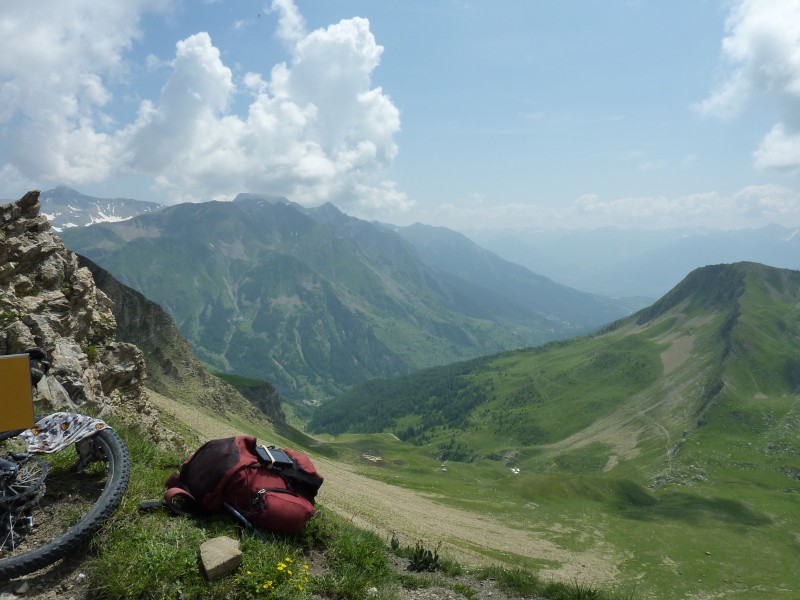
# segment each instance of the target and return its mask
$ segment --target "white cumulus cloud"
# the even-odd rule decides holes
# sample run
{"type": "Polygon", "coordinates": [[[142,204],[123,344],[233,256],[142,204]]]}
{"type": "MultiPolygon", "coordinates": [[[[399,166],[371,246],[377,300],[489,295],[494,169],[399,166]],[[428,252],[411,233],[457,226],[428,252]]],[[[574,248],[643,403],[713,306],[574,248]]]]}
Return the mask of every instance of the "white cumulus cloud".
{"type": "Polygon", "coordinates": [[[707,226],[726,229],[746,228],[774,223],[780,223],[790,226],[800,226],[800,192],[779,185],[748,186],[730,195],[721,194],[713,191],[672,197],[664,196],[625,197],[605,200],[596,195],[585,195],[568,208],[565,216],[589,222],[599,220],[609,225],[640,226],[653,229],[688,226],[707,226]]]}
{"type": "Polygon", "coordinates": [[[167,9],[169,0],[117,0],[110,2],[91,0],[70,0],[68,11],[60,0],[4,0],[0,14],[0,38],[3,47],[0,53],[0,118],[3,170],[23,178],[51,181],[84,182],[102,179],[111,173],[115,160],[109,132],[104,129],[112,121],[104,110],[114,100],[107,81],[126,77],[124,56],[141,34],[139,28],[140,15],[146,11],[167,9]]]}
{"type": "Polygon", "coordinates": [[[208,33],[198,32],[176,42],[174,57],[146,57],[148,67],[157,63],[165,79],[159,95],[140,102],[134,121],[120,124],[112,118],[114,81],[125,77],[128,52],[141,36],[138,25],[144,11],[166,9],[170,0],[75,0],[65,12],[56,0],[33,3],[7,0],[0,15],[0,30],[11,53],[0,53],[0,124],[2,131],[0,167],[7,176],[49,183],[87,183],[127,174],[149,175],[166,200],[228,199],[243,191],[283,194],[296,201],[313,204],[331,200],[345,208],[408,207],[411,201],[386,176],[398,150],[394,139],[400,128],[400,113],[384,90],[372,85],[372,72],[378,67],[383,48],[377,44],[366,19],[352,18],[309,32],[293,0],[274,0],[270,14],[275,20],[275,33],[285,46],[289,59],[278,63],[261,57],[266,66],[237,77],[208,33]],[[242,109],[241,98],[247,96],[250,103],[242,109]]]}
{"type": "Polygon", "coordinates": [[[756,166],[763,170],[790,171],[795,172],[800,171],[800,129],[793,130],[783,123],[777,123],[764,138],[761,144],[754,154],[756,166]]]}
{"type": "Polygon", "coordinates": [[[476,224],[490,224],[495,228],[526,229],[533,223],[542,228],[571,229],[606,227],[657,229],[692,227],[706,227],[731,230],[764,226],[774,222],[789,227],[800,227],[800,192],[784,186],[769,184],[748,186],[729,195],[714,191],[676,196],[631,196],[606,198],[589,192],[558,206],[531,202],[491,203],[468,201],[441,204],[416,212],[423,222],[467,230],[476,228],[476,224]]]}
{"type": "Polygon", "coordinates": [[[764,137],[754,155],[756,167],[764,170],[793,171],[800,169],[800,0],[739,0],[732,5],[726,24],[727,32],[722,44],[722,54],[725,77],[709,97],[698,105],[700,113],[728,118],[736,117],[755,102],[777,105],[780,119],[764,137]]]}

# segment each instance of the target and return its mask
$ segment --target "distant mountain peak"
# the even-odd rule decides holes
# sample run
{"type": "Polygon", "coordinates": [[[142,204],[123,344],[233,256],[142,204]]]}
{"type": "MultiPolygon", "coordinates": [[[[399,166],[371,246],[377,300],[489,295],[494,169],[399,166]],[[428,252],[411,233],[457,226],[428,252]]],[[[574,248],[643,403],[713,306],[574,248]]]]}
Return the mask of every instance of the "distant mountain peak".
{"type": "Polygon", "coordinates": [[[63,185],[58,185],[50,192],[54,192],[58,194],[70,194],[78,196],[82,196],[84,195],[73,188],[63,185]]]}
{"type": "Polygon", "coordinates": [[[160,209],[162,205],[158,203],[124,198],[99,198],[85,195],[75,189],[60,185],[53,189],[42,192],[40,196],[41,212],[50,222],[53,230],[60,233],[68,228],[92,225],[97,223],[125,221],[138,215],[160,209]]]}
{"type": "Polygon", "coordinates": [[[797,271],[777,268],[753,262],[743,261],[734,263],[710,265],[696,269],[688,274],[678,285],[651,306],[637,313],[637,323],[641,325],[648,323],[671,310],[684,304],[683,311],[698,310],[736,311],[740,299],[748,288],[747,279],[751,277],[762,281],[781,273],[788,273],[796,275],[797,271]]]}
{"type": "Polygon", "coordinates": [[[252,203],[265,202],[269,204],[279,204],[277,203],[289,204],[290,202],[286,197],[278,195],[273,195],[253,193],[239,193],[233,200],[234,203],[252,203]]]}

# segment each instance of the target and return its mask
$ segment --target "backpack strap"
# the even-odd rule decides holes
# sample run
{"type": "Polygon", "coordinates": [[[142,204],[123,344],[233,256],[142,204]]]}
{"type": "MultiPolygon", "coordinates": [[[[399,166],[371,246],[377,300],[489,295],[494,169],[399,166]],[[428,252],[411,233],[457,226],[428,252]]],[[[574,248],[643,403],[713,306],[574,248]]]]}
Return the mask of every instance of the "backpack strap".
{"type": "Polygon", "coordinates": [[[294,490],[309,501],[313,506],[318,491],[324,480],[322,476],[316,469],[308,456],[301,452],[289,449],[283,449],[292,458],[293,464],[291,467],[287,467],[277,470],[282,477],[289,488],[294,490]]]}
{"type": "Polygon", "coordinates": [[[182,516],[195,517],[199,512],[195,498],[189,491],[181,487],[169,487],[165,492],[164,497],[164,503],[168,510],[174,514],[182,516]]]}
{"type": "Polygon", "coordinates": [[[164,494],[164,500],[154,501],[144,501],[139,504],[139,510],[148,511],[156,509],[166,509],[175,515],[183,516],[191,518],[197,518],[200,514],[196,501],[193,495],[186,490],[180,487],[169,487],[164,494]]]}

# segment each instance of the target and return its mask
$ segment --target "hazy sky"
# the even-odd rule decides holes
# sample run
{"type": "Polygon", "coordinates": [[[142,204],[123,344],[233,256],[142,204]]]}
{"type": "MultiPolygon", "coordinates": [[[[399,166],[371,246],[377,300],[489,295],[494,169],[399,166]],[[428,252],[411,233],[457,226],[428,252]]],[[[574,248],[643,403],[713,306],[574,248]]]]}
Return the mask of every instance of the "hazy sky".
{"type": "Polygon", "coordinates": [[[612,225],[654,227],[701,225],[724,228],[757,227],[770,222],[800,227],[800,0],[266,0],[35,0],[2,0],[0,15],[0,197],[19,198],[26,190],[65,184],[91,195],[130,197],[168,203],[232,198],[243,191],[284,195],[307,206],[330,201],[351,215],[401,224],[417,221],[460,229],[515,227],[571,228],[612,225]]]}

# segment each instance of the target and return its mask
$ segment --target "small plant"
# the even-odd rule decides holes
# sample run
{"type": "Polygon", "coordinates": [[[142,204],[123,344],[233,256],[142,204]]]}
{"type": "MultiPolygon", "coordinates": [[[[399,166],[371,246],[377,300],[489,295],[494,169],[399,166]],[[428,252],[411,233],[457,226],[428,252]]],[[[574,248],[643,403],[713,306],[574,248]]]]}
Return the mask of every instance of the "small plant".
{"type": "Polygon", "coordinates": [[[35,282],[31,282],[29,287],[24,288],[21,286],[16,290],[18,297],[35,297],[41,294],[42,290],[41,286],[35,282]]]}
{"type": "Polygon", "coordinates": [[[84,349],[84,351],[90,364],[94,364],[98,358],[98,349],[96,345],[92,344],[88,344],[84,349]]]}
{"type": "Polygon", "coordinates": [[[347,598],[353,600],[362,600],[372,595],[367,591],[375,587],[378,591],[377,597],[384,598],[379,594],[395,581],[396,575],[391,566],[387,555],[385,541],[376,535],[356,528],[349,524],[337,519],[333,530],[336,534],[327,541],[326,546],[327,572],[313,578],[313,590],[315,594],[330,598],[347,598]]]}
{"type": "Polygon", "coordinates": [[[433,551],[426,549],[422,543],[418,541],[409,559],[408,570],[416,572],[434,572],[441,568],[440,560],[438,552],[439,546],[433,551]]]}
{"type": "Polygon", "coordinates": [[[310,580],[309,568],[307,564],[300,566],[295,566],[292,558],[288,556],[274,565],[270,564],[256,572],[249,570],[237,578],[237,583],[242,597],[251,598],[267,597],[274,598],[302,598],[307,594],[306,590],[310,580]]]}
{"type": "Polygon", "coordinates": [[[3,326],[12,322],[18,319],[19,315],[15,313],[0,309],[0,326],[3,326]]]}

